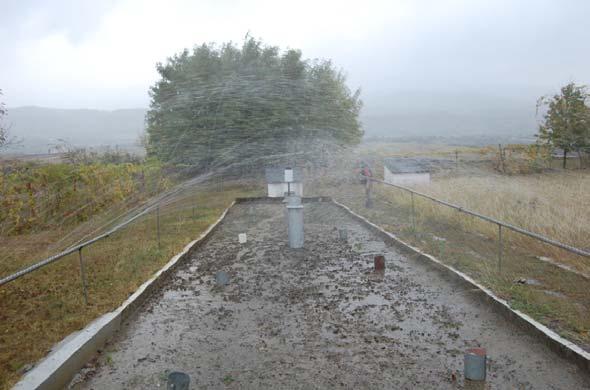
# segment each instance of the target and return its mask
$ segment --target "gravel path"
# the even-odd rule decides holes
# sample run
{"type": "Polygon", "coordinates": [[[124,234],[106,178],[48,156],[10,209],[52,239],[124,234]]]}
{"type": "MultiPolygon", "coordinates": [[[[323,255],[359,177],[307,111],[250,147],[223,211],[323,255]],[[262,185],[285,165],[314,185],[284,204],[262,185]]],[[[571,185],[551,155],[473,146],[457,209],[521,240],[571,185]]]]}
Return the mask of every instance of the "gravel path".
{"type": "Polygon", "coordinates": [[[71,387],[89,389],[144,389],[165,388],[167,372],[178,370],[191,375],[191,389],[210,388],[250,389],[265,388],[303,389],[325,388],[368,389],[443,389],[466,388],[523,389],[590,389],[589,377],[575,366],[560,358],[539,342],[491,311],[477,291],[467,291],[425,264],[402,255],[334,205],[326,203],[305,204],[305,249],[296,251],[287,247],[285,212],[280,204],[250,203],[235,206],[214,234],[175,275],[161,291],[150,299],[97,359],[80,372],[71,387]],[[486,386],[462,380],[463,350],[480,346],[488,349],[488,380],[486,386]],[[372,272],[374,253],[383,253],[386,259],[386,271],[382,276],[372,272]],[[215,285],[214,275],[218,270],[230,274],[230,283],[223,288],[215,285]],[[348,242],[338,240],[338,228],[347,228],[348,242]],[[238,244],[238,233],[248,233],[248,243],[238,244]]]}

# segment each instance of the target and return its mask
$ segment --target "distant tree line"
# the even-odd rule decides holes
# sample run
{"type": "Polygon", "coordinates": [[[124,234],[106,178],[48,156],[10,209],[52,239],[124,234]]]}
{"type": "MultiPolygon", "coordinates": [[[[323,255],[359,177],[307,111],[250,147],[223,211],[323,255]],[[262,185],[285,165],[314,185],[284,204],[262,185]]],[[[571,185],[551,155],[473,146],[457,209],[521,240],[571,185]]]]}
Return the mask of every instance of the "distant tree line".
{"type": "Polygon", "coordinates": [[[546,109],[542,122],[539,128],[538,138],[540,143],[563,149],[563,167],[566,168],[567,164],[567,155],[574,152],[578,153],[579,158],[582,159],[582,153],[586,153],[590,152],[590,107],[586,104],[590,96],[586,86],[578,86],[572,82],[561,88],[560,93],[550,97],[542,97],[538,102],[538,107],[542,107],[546,109]]]}
{"type": "Polygon", "coordinates": [[[191,51],[185,50],[156,67],[161,79],[150,89],[151,103],[147,116],[148,152],[164,161],[190,165],[201,169],[215,165],[223,165],[246,159],[292,152],[292,146],[316,143],[320,140],[341,144],[355,144],[360,142],[363,134],[358,117],[361,106],[360,91],[352,92],[345,84],[345,75],[326,60],[303,60],[301,51],[292,49],[281,52],[278,47],[265,45],[260,41],[247,36],[241,48],[227,42],[219,47],[213,44],[202,44],[191,51]]]}

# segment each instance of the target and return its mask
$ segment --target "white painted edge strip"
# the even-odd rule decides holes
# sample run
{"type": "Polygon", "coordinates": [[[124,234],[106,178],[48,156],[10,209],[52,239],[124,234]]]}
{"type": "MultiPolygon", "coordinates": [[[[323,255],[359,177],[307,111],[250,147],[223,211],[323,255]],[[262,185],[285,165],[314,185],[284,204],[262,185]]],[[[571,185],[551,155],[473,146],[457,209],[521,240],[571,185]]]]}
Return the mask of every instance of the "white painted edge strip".
{"type": "Polygon", "coordinates": [[[564,270],[575,274],[586,279],[590,279],[590,275],[586,273],[577,270],[570,266],[560,263],[549,258],[541,257],[536,256],[536,260],[544,262],[560,268],[564,270]]]}
{"type": "Polygon", "coordinates": [[[549,338],[567,348],[572,352],[590,361],[590,354],[572,342],[562,337],[544,325],[538,322],[526,314],[512,308],[507,301],[496,296],[492,291],[480,284],[470,277],[457,269],[442,262],[433,256],[424,252],[418,248],[407,243],[395,235],[385,230],[364,217],[355,212],[347,206],[333,199],[332,200],[335,204],[346,210],[357,218],[388,236],[392,239],[445,268],[453,272],[466,281],[480,289],[492,299],[514,313],[522,319],[530,324],[549,338]]]}
{"type": "Polygon", "coordinates": [[[63,386],[86,364],[86,360],[76,356],[81,350],[89,346],[93,347],[93,354],[99,348],[102,341],[111,336],[119,329],[122,318],[122,313],[133,305],[136,301],[145,299],[148,288],[164,275],[198,243],[207,237],[225,217],[228,212],[237,202],[233,201],[224,211],[218,219],[212,224],[195,240],[186,245],[182,251],[171,258],[167,264],[157,272],[152,278],[145,282],[120,306],[115,310],[105,314],[93,321],[83,329],[70,335],[54,346],[52,352],[44,358],[13,387],[14,390],[55,388],[56,384],[63,386]]]}

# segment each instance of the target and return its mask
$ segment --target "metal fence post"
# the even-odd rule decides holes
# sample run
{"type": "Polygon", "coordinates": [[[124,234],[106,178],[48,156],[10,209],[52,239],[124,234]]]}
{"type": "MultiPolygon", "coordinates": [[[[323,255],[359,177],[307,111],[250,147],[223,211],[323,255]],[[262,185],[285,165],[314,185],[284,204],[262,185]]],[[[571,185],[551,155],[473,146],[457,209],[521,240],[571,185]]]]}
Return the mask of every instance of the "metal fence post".
{"type": "Polygon", "coordinates": [[[195,219],[195,210],[196,206],[194,201],[192,207],[192,219],[195,219]]]}
{"type": "Polygon", "coordinates": [[[502,270],[502,254],[503,250],[502,231],[502,225],[498,223],[498,271],[501,272],[502,270]]]}
{"type": "Polygon", "coordinates": [[[371,179],[368,177],[366,177],[366,198],[365,207],[367,208],[371,208],[373,204],[371,197],[371,179]]]}
{"type": "Polygon", "coordinates": [[[416,228],[415,213],[414,197],[414,193],[412,192],[410,192],[411,196],[411,212],[412,228],[415,235],[417,234],[416,228]]]}
{"type": "Polygon", "coordinates": [[[78,248],[79,255],[80,271],[82,282],[84,301],[87,306],[88,304],[88,299],[87,286],[86,277],[83,259],[82,252],[83,247],[78,248]]]}
{"type": "Polygon", "coordinates": [[[161,248],[160,229],[160,205],[158,204],[156,211],[157,232],[158,248],[159,249],[161,248]]]}

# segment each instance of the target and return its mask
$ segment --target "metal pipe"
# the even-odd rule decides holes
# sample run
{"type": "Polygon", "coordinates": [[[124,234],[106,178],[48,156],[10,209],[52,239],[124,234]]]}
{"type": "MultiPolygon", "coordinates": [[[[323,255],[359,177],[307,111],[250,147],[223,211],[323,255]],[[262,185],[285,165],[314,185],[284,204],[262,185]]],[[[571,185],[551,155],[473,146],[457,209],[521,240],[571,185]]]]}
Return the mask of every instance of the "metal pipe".
{"type": "Polygon", "coordinates": [[[471,348],[473,349],[468,349],[464,355],[464,375],[465,379],[475,381],[485,381],[486,377],[486,359],[487,361],[486,350],[483,348],[471,348]]]}
{"type": "Polygon", "coordinates": [[[83,247],[80,247],[78,250],[79,255],[80,271],[82,283],[83,292],[85,304],[88,305],[88,301],[87,284],[85,271],[82,253],[83,247]]]}
{"type": "Polygon", "coordinates": [[[407,191],[417,195],[431,200],[437,203],[450,207],[459,211],[476,217],[491,223],[498,224],[506,228],[524,235],[531,237],[548,244],[562,249],[581,256],[590,257],[590,252],[577,248],[529,231],[484,215],[475,212],[454,204],[435,198],[432,196],[422,193],[406,187],[390,183],[385,182],[382,180],[371,178],[370,180],[407,191]]]}
{"type": "Polygon", "coordinates": [[[160,208],[159,203],[156,209],[156,215],[157,231],[158,249],[161,249],[161,245],[160,228],[160,208]]]}
{"type": "Polygon", "coordinates": [[[372,208],[373,204],[371,197],[371,180],[368,176],[364,176],[366,177],[366,190],[365,188],[366,194],[366,198],[365,207],[368,208],[372,208]]]}
{"type": "Polygon", "coordinates": [[[304,243],[303,213],[303,206],[301,203],[301,198],[297,196],[289,196],[287,199],[288,227],[289,248],[298,249],[303,247],[304,243]]]}
{"type": "Polygon", "coordinates": [[[502,254],[503,250],[502,231],[502,225],[498,223],[498,271],[501,272],[502,270],[502,254]]]}
{"type": "Polygon", "coordinates": [[[416,225],[415,216],[415,212],[414,195],[412,191],[411,194],[411,214],[412,226],[414,234],[417,235],[416,225]]]}

